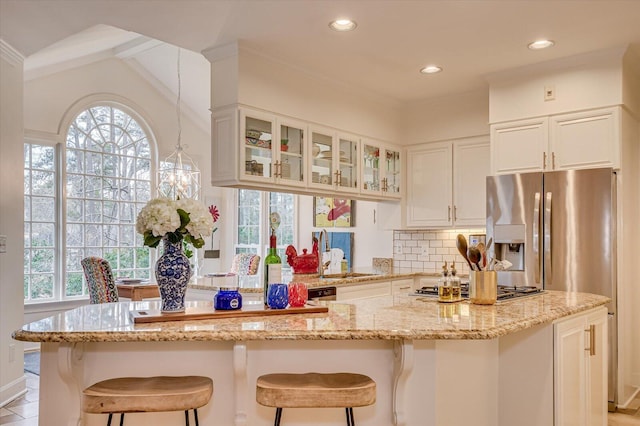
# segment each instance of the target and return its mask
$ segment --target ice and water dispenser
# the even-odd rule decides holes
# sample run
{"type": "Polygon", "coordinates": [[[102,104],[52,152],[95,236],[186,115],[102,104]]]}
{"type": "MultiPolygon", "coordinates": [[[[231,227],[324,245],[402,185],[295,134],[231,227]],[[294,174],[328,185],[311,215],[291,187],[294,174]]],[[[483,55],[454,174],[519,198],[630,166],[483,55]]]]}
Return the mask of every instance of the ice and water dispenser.
{"type": "Polygon", "coordinates": [[[505,260],[509,261],[512,265],[509,270],[512,271],[525,271],[525,225],[495,225],[494,230],[494,254],[497,261],[505,260]]]}

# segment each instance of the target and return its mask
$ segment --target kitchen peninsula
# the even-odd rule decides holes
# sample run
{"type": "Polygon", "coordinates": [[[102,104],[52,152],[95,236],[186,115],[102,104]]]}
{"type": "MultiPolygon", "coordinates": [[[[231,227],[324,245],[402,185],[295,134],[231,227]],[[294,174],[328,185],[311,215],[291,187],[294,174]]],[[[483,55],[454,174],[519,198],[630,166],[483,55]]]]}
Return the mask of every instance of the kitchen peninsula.
{"type": "MultiPolygon", "coordinates": [[[[157,301],[88,305],[28,324],[13,334],[15,339],[42,343],[40,390],[49,397],[40,399],[40,418],[53,425],[103,425],[104,418],[94,415],[80,416],[80,393],[83,388],[105,378],[129,375],[169,375],[198,374],[212,377],[214,381],[214,399],[200,412],[204,425],[267,425],[272,423],[273,410],[255,404],[255,379],[268,372],[347,371],[367,374],[377,382],[377,401],[374,406],[356,409],[355,414],[360,425],[553,425],[554,407],[554,324],[582,316],[605,317],[607,298],[590,294],[547,291],[542,294],[486,306],[464,303],[440,304],[433,300],[404,293],[343,302],[328,302],[329,313],[137,324],[132,323],[130,310],[157,309],[157,301]]],[[[306,425],[311,418],[314,425],[342,424],[343,410],[291,410],[285,412],[286,425],[306,425]]],[[[167,425],[180,423],[180,413],[129,415],[130,425],[145,424],[167,425]]],[[[212,302],[197,301],[190,304],[202,306],[212,302]]]]}

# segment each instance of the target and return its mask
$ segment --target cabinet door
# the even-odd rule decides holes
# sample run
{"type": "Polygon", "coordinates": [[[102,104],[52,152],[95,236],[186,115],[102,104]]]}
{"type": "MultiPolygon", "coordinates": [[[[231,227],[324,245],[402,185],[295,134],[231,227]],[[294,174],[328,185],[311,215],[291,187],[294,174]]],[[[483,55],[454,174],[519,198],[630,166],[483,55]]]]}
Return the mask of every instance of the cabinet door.
{"type": "Polygon", "coordinates": [[[620,129],[618,108],[608,108],[608,109],[561,115],[551,116],[550,142],[551,152],[551,166],[554,170],[605,167],[619,168],[620,139],[619,128],[620,129]]]}
{"type": "Polygon", "coordinates": [[[376,144],[370,141],[362,141],[362,167],[361,190],[363,193],[381,195],[382,191],[382,178],[380,157],[382,152],[381,144],[376,144]]]}
{"type": "Polygon", "coordinates": [[[234,107],[217,110],[212,113],[212,176],[212,184],[221,186],[232,185],[238,183],[238,175],[237,171],[239,162],[237,146],[238,136],[238,110],[234,107]]]}
{"type": "Polygon", "coordinates": [[[491,125],[491,158],[493,174],[503,174],[542,171],[547,167],[548,123],[548,118],[541,118],[491,125]]]}
{"type": "Polygon", "coordinates": [[[484,138],[465,141],[455,141],[453,147],[453,221],[458,226],[486,226],[486,178],[490,173],[490,142],[484,138]]]}
{"type": "Polygon", "coordinates": [[[452,213],[452,143],[435,143],[408,150],[407,155],[407,202],[406,206],[407,214],[407,226],[453,226],[452,213]]]}
{"type": "Polygon", "coordinates": [[[387,281],[383,282],[373,282],[357,285],[352,285],[341,287],[337,287],[336,292],[336,300],[339,301],[351,300],[382,296],[386,296],[391,294],[391,283],[387,281]]]}
{"type": "Polygon", "coordinates": [[[306,133],[306,127],[304,124],[283,119],[278,119],[280,144],[278,151],[278,157],[276,170],[278,183],[294,186],[305,186],[306,181],[305,176],[306,158],[307,154],[306,133]]]}
{"type": "Polygon", "coordinates": [[[384,195],[388,197],[397,199],[401,198],[402,192],[401,193],[402,185],[401,181],[402,173],[401,175],[402,168],[401,159],[402,161],[401,153],[399,148],[392,148],[386,147],[382,156],[383,166],[382,190],[384,195]]]}
{"type": "Polygon", "coordinates": [[[587,393],[586,370],[586,337],[585,330],[586,322],[584,316],[580,315],[554,324],[555,343],[554,348],[554,387],[555,409],[555,425],[586,425],[586,403],[587,393]]]}
{"type": "Polygon", "coordinates": [[[339,192],[359,193],[359,181],[360,177],[359,173],[360,161],[360,143],[359,138],[353,135],[342,134],[338,134],[337,141],[337,149],[334,149],[334,160],[337,165],[336,169],[338,173],[335,177],[335,187],[339,192]]]}
{"type": "Polygon", "coordinates": [[[273,140],[276,127],[275,122],[275,116],[270,115],[255,111],[246,110],[242,109],[240,115],[240,137],[241,141],[240,146],[241,176],[243,179],[261,182],[272,182],[274,179],[274,170],[273,140]]]}
{"type": "Polygon", "coordinates": [[[606,309],[601,309],[587,316],[587,328],[589,331],[588,348],[590,349],[587,353],[588,361],[587,366],[588,370],[587,375],[587,388],[589,392],[587,398],[587,424],[590,426],[607,426],[608,398],[608,329],[607,325],[608,317],[606,309]]]}
{"type": "Polygon", "coordinates": [[[309,169],[311,172],[311,180],[308,186],[330,191],[332,188],[334,180],[333,158],[334,132],[328,129],[310,127],[309,131],[311,139],[312,154],[310,157],[309,169]]]}

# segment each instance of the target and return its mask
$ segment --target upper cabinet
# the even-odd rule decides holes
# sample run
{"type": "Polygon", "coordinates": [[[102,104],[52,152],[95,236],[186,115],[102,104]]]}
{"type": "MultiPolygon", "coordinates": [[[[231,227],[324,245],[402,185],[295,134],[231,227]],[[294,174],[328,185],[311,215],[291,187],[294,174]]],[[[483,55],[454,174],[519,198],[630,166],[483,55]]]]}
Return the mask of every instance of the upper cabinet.
{"type": "Polygon", "coordinates": [[[406,226],[414,227],[484,226],[486,222],[486,196],[485,181],[490,172],[490,150],[487,136],[446,142],[432,143],[411,147],[407,152],[408,163],[407,168],[407,176],[406,226]]]}
{"type": "Polygon", "coordinates": [[[402,185],[401,180],[401,153],[399,149],[387,146],[379,142],[368,140],[362,141],[362,162],[361,166],[362,174],[361,180],[362,184],[361,192],[371,194],[385,198],[400,198],[402,185]]]}
{"type": "Polygon", "coordinates": [[[620,116],[618,107],[614,107],[574,113],[553,115],[546,117],[493,124],[491,128],[491,148],[492,170],[494,174],[499,174],[604,167],[620,168],[620,116]]]}
{"type": "Polygon", "coordinates": [[[212,185],[229,186],[269,190],[290,191],[312,195],[323,195],[375,200],[401,197],[401,151],[399,147],[381,144],[364,144],[359,136],[342,132],[326,127],[322,127],[267,112],[243,108],[230,107],[217,109],[212,115],[212,185]],[[363,146],[367,146],[367,151],[363,152],[363,146]]]}
{"type": "Polygon", "coordinates": [[[312,156],[310,160],[311,181],[309,187],[332,192],[357,194],[359,190],[358,162],[359,158],[359,138],[353,135],[341,134],[330,129],[310,126],[312,156]]]}

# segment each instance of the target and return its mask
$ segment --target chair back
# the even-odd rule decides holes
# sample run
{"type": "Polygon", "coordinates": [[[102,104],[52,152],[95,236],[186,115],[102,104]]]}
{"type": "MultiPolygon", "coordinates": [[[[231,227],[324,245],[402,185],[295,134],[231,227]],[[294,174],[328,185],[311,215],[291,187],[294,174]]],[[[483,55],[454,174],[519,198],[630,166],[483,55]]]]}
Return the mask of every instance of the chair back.
{"type": "Polygon", "coordinates": [[[241,253],[235,255],[233,259],[231,268],[230,272],[239,275],[253,275],[257,274],[258,269],[260,261],[260,256],[255,254],[247,253],[241,253]]]}
{"type": "Polygon", "coordinates": [[[118,302],[119,299],[112,271],[109,262],[104,259],[97,257],[86,257],[81,262],[85,277],[87,281],[91,305],[92,304],[118,302]]]}

